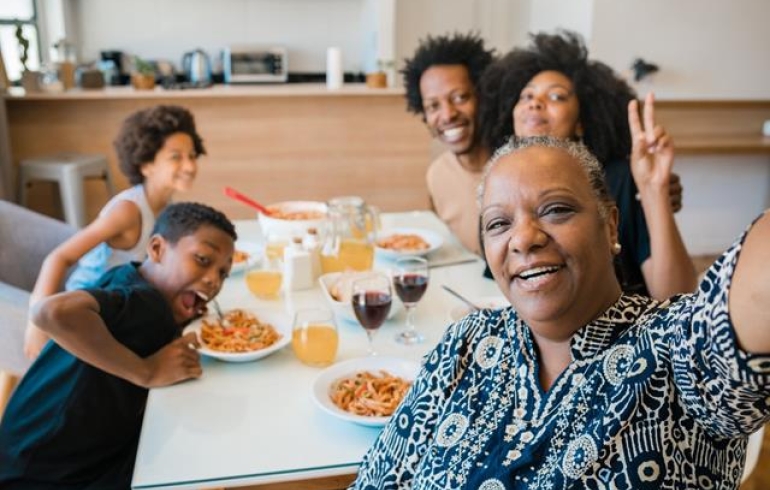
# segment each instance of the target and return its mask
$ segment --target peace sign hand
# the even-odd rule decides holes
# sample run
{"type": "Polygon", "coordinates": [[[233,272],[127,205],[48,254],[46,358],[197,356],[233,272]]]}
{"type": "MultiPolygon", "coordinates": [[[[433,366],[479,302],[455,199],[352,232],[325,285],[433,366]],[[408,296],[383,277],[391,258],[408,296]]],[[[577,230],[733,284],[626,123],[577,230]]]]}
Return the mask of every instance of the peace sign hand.
{"type": "Polygon", "coordinates": [[[654,95],[650,92],[645,99],[643,113],[644,127],[640,119],[637,100],[632,100],[628,106],[628,117],[632,140],[631,167],[632,175],[641,193],[649,188],[668,189],[674,158],[674,152],[673,141],[663,127],[655,123],[654,110],[654,95]]]}

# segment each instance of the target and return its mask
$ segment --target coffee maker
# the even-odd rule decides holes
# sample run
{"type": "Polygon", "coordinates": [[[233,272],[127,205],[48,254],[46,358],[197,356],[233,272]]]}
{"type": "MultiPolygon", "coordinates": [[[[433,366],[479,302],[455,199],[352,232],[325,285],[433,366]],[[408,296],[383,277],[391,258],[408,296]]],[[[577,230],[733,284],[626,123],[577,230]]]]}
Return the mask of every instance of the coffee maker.
{"type": "Polygon", "coordinates": [[[128,83],[130,79],[130,75],[124,66],[126,60],[126,56],[122,51],[114,50],[100,51],[102,66],[109,65],[115,66],[111,76],[108,77],[107,84],[112,85],[124,85],[128,83]]]}

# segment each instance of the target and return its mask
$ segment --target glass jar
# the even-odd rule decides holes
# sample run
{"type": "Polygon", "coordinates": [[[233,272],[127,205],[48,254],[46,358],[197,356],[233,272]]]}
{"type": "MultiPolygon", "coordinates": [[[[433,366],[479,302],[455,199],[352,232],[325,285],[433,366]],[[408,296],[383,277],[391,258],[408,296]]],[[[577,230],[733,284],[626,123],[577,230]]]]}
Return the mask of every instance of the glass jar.
{"type": "Polygon", "coordinates": [[[362,198],[355,196],[345,196],[331,199],[328,203],[328,218],[321,251],[321,268],[323,273],[338,272],[349,270],[362,271],[371,270],[373,264],[377,230],[379,226],[379,215],[377,209],[366,204],[362,198]]]}

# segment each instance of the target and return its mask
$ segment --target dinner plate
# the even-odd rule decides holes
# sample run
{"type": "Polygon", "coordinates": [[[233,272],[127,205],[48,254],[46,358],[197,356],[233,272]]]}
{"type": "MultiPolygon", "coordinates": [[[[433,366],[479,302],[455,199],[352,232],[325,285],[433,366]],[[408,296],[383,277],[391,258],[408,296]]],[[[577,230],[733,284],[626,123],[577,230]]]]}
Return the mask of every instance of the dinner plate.
{"type": "Polygon", "coordinates": [[[233,262],[230,273],[231,275],[241,273],[259,264],[263,251],[263,247],[258,243],[241,240],[237,240],[234,247],[236,251],[240,251],[249,254],[248,258],[246,260],[239,262],[233,262]]]}
{"type": "Polygon", "coordinates": [[[393,228],[385,230],[378,234],[377,243],[394,235],[399,234],[413,234],[419,236],[428,243],[429,248],[420,250],[403,250],[403,251],[380,247],[378,244],[376,247],[376,253],[383,258],[393,259],[405,256],[425,256],[439,249],[443,244],[443,238],[437,233],[429,230],[417,228],[393,228]]]}
{"type": "MultiPolygon", "coordinates": [[[[510,306],[510,302],[503,296],[499,295],[497,296],[476,297],[469,298],[469,300],[482,309],[501,309],[510,306]]],[[[449,313],[450,320],[456,322],[463,318],[472,312],[471,307],[461,302],[459,305],[452,308],[449,313]]]]}
{"type": "MultiPolygon", "coordinates": [[[[217,351],[206,347],[201,338],[202,318],[197,319],[185,328],[185,333],[193,331],[197,334],[200,342],[200,347],[198,350],[200,354],[223,361],[234,362],[243,362],[254,361],[263,358],[272,354],[283,348],[291,342],[292,329],[291,328],[291,320],[287,315],[277,312],[256,311],[243,309],[253,314],[261,321],[267,322],[271,324],[281,336],[276,342],[265,348],[257,350],[245,352],[227,352],[217,351]]],[[[213,316],[208,314],[207,319],[213,316]]]]}
{"type": "Polygon", "coordinates": [[[331,388],[336,381],[363,371],[369,371],[376,372],[380,370],[384,370],[391,374],[411,381],[415,379],[420,369],[420,364],[414,361],[398,358],[390,357],[370,356],[372,357],[357,358],[335,364],[323,370],[316,379],[313,386],[313,399],[320,408],[327,413],[342,420],[352,422],[363,426],[378,427],[384,426],[389,420],[390,416],[379,417],[358,415],[345,411],[334,404],[330,396],[331,388]]]}

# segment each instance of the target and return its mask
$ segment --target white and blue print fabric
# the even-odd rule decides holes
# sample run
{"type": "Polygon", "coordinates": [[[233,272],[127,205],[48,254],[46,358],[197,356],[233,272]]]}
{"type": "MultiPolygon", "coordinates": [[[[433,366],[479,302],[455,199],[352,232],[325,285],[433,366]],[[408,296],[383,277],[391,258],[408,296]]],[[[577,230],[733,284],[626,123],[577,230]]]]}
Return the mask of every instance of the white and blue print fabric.
{"type": "Polygon", "coordinates": [[[546,393],[538,381],[537,352],[529,329],[512,309],[476,312],[450,327],[439,345],[425,358],[423,369],[399,410],[367,453],[353,488],[358,490],[411,488],[424,490],[465,489],[479,490],[616,488],[651,489],[737,489],[743,467],[747,435],[760,428],[770,415],[770,357],[749,354],[739,349],[728,311],[728,290],[742,242],[738,241],[710,268],[695,294],[676,297],[662,303],[644,297],[623,295],[613,306],[575,335],[571,347],[573,361],[546,393]]]}

